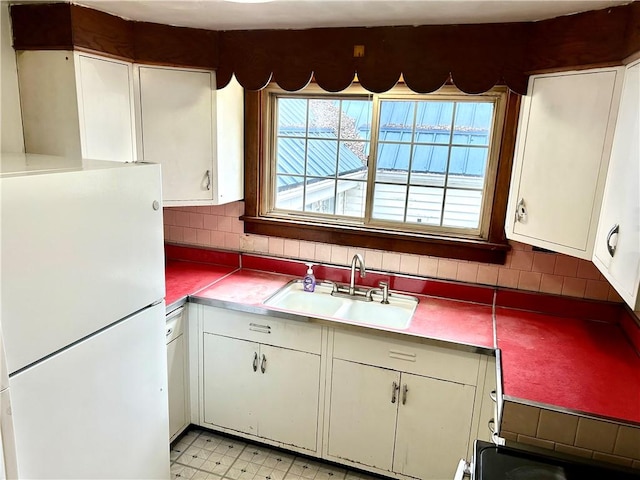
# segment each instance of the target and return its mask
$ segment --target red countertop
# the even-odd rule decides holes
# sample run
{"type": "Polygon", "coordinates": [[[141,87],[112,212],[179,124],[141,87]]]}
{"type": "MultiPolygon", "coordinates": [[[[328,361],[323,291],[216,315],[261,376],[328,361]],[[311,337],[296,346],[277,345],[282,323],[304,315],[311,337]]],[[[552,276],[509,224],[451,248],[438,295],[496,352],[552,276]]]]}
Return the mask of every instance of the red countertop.
{"type": "Polygon", "coordinates": [[[502,308],[496,308],[497,343],[502,352],[502,366],[504,394],[511,397],[600,416],[640,423],[640,359],[619,324],[559,317],[536,313],[502,308]]]}
{"type": "Polygon", "coordinates": [[[191,262],[175,260],[167,260],[165,266],[165,302],[168,308],[177,302],[184,300],[188,296],[198,291],[237,269],[236,267],[191,262]]]}
{"type": "MultiPolygon", "coordinates": [[[[552,409],[569,410],[640,425],[640,357],[623,331],[617,319],[607,322],[532,312],[510,308],[497,307],[495,326],[498,346],[502,351],[502,371],[505,396],[513,399],[545,405],[552,409]]],[[[226,266],[175,261],[167,261],[167,305],[189,295],[267,309],[263,301],[296,276],[226,266]]],[[[494,349],[494,323],[491,305],[414,294],[420,301],[409,328],[396,331],[409,335],[494,349]]],[[[349,323],[330,319],[338,323],[349,323]]]]}

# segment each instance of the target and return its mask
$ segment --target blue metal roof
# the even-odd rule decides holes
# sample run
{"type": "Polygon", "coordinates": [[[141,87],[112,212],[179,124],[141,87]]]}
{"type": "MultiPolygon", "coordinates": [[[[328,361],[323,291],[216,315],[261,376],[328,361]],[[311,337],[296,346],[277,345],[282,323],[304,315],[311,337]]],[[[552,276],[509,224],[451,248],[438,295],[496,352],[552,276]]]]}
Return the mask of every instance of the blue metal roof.
{"type": "MultiPolygon", "coordinates": [[[[450,174],[470,176],[482,176],[485,172],[488,150],[488,140],[492,117],[492,104],[484,102],[469,102],[455,103],[455,120],[454,115],[454,102],[448,101],[423,102],[383,100],[381,104],[377,159],[377,169],[406,171],[409,167],[412,137],[414,141],[412,172],[444,174],[447,167],[447,156],[451,142],[450,174]],[[413,132],[414,116],[416,128],[413,132]]],[[[278,121],[277,161],[278,187],[289,187],[299,184],[303,177],[282,175],[304,175],[305,155],[308,160],[307,176],[331,177],[365,169],[365,159],[368,152],[368,143],[363,143],[365,149],[350,148],[345,142],[356,143],[360,140],[369,140],[371,132],[371,102],[362,100],[342,100],[343,136],[348,134],[350,138],[338,141],[335,129],[322,124],[332,122],[319,118],[313,118],[314,112],[307,113],[307,99],[281,98],[279,102],[278,121]],[[337,166],[338,148],[340,152],[337,166]]],[[[337,115],[339,100],[311,100],[325,103],[325,109],[337,115]]]]}

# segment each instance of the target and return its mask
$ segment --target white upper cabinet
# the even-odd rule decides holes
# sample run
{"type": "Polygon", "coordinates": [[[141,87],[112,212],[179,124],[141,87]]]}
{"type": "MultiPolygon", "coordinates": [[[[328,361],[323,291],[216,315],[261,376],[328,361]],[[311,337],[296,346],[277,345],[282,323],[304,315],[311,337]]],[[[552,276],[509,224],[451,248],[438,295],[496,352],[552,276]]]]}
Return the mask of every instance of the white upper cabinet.
{"type": "Polygon", "coordinates": [[[640,279],[640,61],[628,65],[626,70],[623,89],[602,206],[593,258],[594,263],[629,306],[636,310],[640,310],[640,297],[639,293],[640,279]]]}
{"type": "Polygon", "coordinates": [[[134,122],[134,104],[133,99],[132,64],[82,53],[65,51],[22,51],[17,54],[18,73],[26,152],[126,162],[136,161],[134,122]]]}
{"type": "Polygon", "coordinates": [[[508,238],[580,258],[591,259],[604,187],[623,77],[623,68],[603,68],[580,71],[531,76],[527,97],[523,98],[507,214],[506,231],[508,238]]]}
{"type": "Polygon", "coordinates": [[[229,203],[243,198],[243,90],[234,79],[225,89],[216,90],[215,72],[209,71],[136,65],[136,99],[139,103],[139,130],[138,153],[141,160],[162,164],[163,180],[163,197],[165,206],[178,205],[210,205],[229,203]]]}

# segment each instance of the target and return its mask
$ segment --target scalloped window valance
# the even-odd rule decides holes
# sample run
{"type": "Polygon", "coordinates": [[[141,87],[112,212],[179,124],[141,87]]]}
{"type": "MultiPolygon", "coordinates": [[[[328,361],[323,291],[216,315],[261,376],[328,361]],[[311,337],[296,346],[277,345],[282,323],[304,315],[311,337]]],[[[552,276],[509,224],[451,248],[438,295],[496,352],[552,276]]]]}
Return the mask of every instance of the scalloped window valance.
{"type": "Polygon", "coordinates": [[[485,92],[497,84],[507,85],[514,92],[525,94],[529,75],[539,71],[563,70],[621,63],[625,58],[640,50],[640,1],[626,5],[536,22],[459,25],[355,28],[323,28],[304,30],[269,30],[215,31],[131,21],[89,8],[67,3],[12,5],[11,10],[15,49],[83,49],[137,62],[212,69],[217,71],[218,88],[225,87],[233,74],[245,89],[253,91],[263,89],[271,80],[287,91],[301,90],[312,79],[325,90],[332,92],[343,90],[352,83],[355,75],[367,90],[377,93],[385,92],[394,86],[401,77],[408,87],[419,93],[432,93],[448,81],[469,94],[485,92]]]}

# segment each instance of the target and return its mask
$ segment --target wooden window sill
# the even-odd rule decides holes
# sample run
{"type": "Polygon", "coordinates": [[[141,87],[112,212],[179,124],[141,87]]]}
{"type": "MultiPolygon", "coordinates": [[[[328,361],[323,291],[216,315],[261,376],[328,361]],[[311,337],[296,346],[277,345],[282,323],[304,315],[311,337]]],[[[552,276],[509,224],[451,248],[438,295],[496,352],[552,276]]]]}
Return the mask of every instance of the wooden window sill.
{"type": "Polygon", "coordinates": [[[453,238],[434,235],[403,232],[393,232],[381,229],[359,226],[329,225],[305,221],[264,217],[258,217],[245,215],[240,218],[244,221],[244,231],[247,233],[332,244],[353,246],[381,250],[497,264],[504,264],[506,255],[510,248],[507,242],[497,243],[474,239],[453,238]]]}

